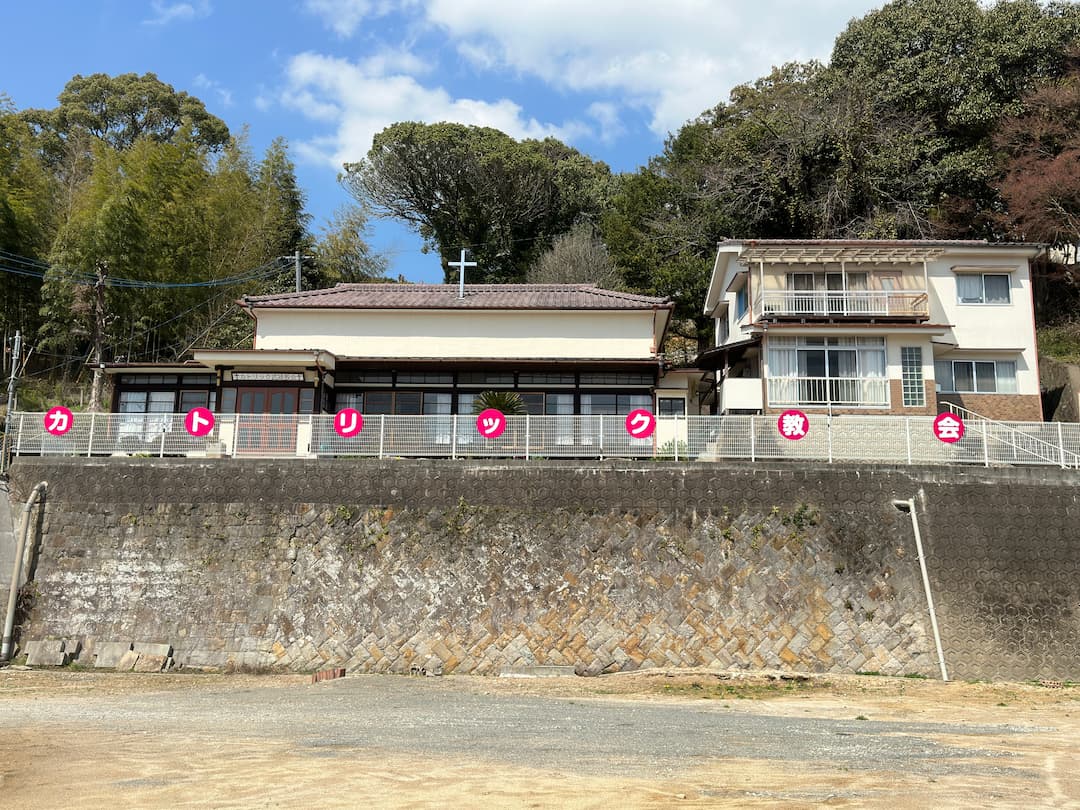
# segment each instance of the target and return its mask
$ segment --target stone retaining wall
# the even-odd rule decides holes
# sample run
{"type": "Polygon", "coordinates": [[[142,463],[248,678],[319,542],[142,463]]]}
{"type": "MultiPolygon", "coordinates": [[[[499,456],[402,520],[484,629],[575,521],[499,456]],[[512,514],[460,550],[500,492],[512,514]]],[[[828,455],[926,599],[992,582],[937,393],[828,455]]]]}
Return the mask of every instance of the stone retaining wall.
{"type": "Polygon", "coordinates": [[[909,518],[891,502],[916,496],[949,667],[960,678],[1066,678],[1080,675],[1080,607],[1077,475],[1062,472],[812,466],[425,462],[421,461],[215,462],[19,459],[11,472],[14,498],[45,479],[50,486],[30,608],[20,638],[77,638],[90,656],[96,643],[125,640],[172,643],[177,662],[195,665],[408,672],[415,668],[485,673],[523,665],[570,665],[588,673],[664,665],[783,668],[797,670],[936,674],[937,668],[909,518]]]}

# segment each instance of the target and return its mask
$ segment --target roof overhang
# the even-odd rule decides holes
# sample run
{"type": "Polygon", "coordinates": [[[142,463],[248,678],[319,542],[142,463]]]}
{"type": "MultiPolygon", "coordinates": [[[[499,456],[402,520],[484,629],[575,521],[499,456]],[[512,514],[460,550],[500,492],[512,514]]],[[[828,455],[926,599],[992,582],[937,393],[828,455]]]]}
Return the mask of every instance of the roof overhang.
{"type": "Polygon", "coordinates": [[[131,374],[190,374],[207,373],[208,369],[201,364],[193,361],[187,361],[183,363],[111,363],[103,365],[106,375],[131,374]]]}
{"type": "Polygon", "coordinates": [[[197,349],[192,353],[196,361],[210,368],[226,367],[239,368],[273,369],[303,367],[315,367],[333,371],[336,364],[336,356],[324,350],[231,350],[197,349]]]}
{"type": "Polygon", "coordinates": [[[748,350],[760,344],[762,340],[761,335],[754,336],[725,344],[721,346],[709,349],[703,352],[697,357],[695,364],[702,369],[713,371],[726,363],[730,363],[733,358],[739,358],[748,350]]]}

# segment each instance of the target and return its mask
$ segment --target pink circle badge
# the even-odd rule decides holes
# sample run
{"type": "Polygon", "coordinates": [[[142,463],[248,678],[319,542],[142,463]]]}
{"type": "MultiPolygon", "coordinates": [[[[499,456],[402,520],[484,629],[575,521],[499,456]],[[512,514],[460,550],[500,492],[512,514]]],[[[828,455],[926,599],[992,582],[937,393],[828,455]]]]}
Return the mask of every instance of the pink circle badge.
{"type": "Polygon", "coordinates": [[[54,406],[44,415],[44,426],[46,431],[53,436],[61,436],[67,433],[71,428],[73,424],[73,416],[72,411],[63,406],[54,406]]]}
{"type": "Polygon", "coordinates": [[[477,417],[476,424],[478,432],[484,437],[490,439],[497,438],[502,435],[506,427],[506,417],[500,410],[489,408],[482,411],[477,417]]]}
{"type": "Polygon", "coordinates": [[[791,409],[782,413],[777,421],[777,428],[781,435],[790,440],[800,440],[807,435],[809,428],[809,419],[805,413],[796,409],[791,409]]]}
{"type": "Polygon", "coordinates": [[[636,439],[644,439],[650,437],[654,433],[657,424],[655,416],[649,411],[645,409],[640,408],[630,411],[627,415],[625,421],[625,427],[629,435],[636,439]]]}
{"type": "Polygon", "coordinates": [[[185,416],[184,424],[186,429],[189,434],[196,437],[200,437],[208,435],[213,429],[215,422],[214,414],[206,408],[196,407],[189,411],[185,416]]]}
{"type": "Polygon", "coordinates": [[[947,412],[942,412],[936,417],[933,423],[933,431],[936,438],[945,443],[951,444],[960,441],[963,437],[965,433],[965,426],[963,420],[957,415],[947,412]]]}
{"type": "Polygon", "coordinates": [[[350,438],[359,435],[363,428],[363,417],[355,408],[344,408],[336,413],[334,421],[334,428],[337,434],[343,438],[350,438]]]}

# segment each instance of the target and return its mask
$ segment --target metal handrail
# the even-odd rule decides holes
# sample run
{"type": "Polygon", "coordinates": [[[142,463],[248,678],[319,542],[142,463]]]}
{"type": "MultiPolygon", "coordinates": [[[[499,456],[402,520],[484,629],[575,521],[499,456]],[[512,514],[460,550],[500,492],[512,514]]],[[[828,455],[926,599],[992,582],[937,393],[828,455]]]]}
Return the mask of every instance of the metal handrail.
{"type": "Polygon", "coordinates": [[[758,295],[754,310],[764,316],[869,316],[929,316],[928,292],[924,290],[889,291],[885,290],[862,291],[792,290],[766,290],[758,295]]]}
{"type": "Polygon", "coordinates": [[[253,415],[219,414],[210,434],[196,438],[185,430],[185,414],[75,414],[69,432],[54,437],[45,430],[44,413],[15,413],[9,423],[14,456],[257,458],[412,457],[449,458],[594,459],[613,458],[699,461],[740,459],[911,464],[1050,465],[1080,468],[1080,424],[999,423],[1002,441],[991,441],[990,425],[976,419],[961,441],[947,444],[934,436],[932,416],[834,415],[807,413],[806,433],[796,441],[782,434],[778,415],[685,416],[657,417],[655,432],[648,438],[632,438],[621,415],[536,415],[507,417],[505,430],[496,438],[482,436],[472,415],[368,415],[360,432],[344,438],[335,431],[335,415],[253,415]],[[1010,444],[1003,437],[1016,435],[1026,441],[1010,444]]]}
{"type": "MultiPolygon", "coordinates": [[[[1024,441],[1029,442],[1049,448],[1056,457],[1052,458],[1046,455],[1040,455],[1033,450],[1014,442],[1008,443],[1015,449],[1028,453],[1035,454],[1049,463],[1059,465],[1064,468],[1071,467],[1080,469],[1080,455],[1065,450],[1063,443],[1056,445],[1013,427],[1006,423],[986,417],[962,406],[951,403],[944,403],[950,412],[958,416],[974,429],[978,430],[979,423],[992,425],[1006,432],[1023,437],[1024,441]],[[1071,463],[1066,460],[1066,456],[1071,457],[1071,463]]],[[[1003,441],[1000,436],[992,436],[983,430],[984,435],[997,441],[1003,441]]]]}

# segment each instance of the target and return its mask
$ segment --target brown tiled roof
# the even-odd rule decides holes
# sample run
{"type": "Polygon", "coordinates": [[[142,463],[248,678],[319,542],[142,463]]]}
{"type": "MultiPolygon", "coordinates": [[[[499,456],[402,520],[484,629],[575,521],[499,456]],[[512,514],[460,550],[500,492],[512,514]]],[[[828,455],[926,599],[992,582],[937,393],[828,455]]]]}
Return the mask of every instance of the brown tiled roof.
{"type": "Polygon", "coordinates": [[[670,299],[606,290],[591,285],[569,284],[513,284],[465,285],[463,298],[458,298],[458,285],[423,284],[355,283],[339,284],[332,288],[286,294],[244,297],[240,303],[258,308],[336,308],[359,309],[439,309],[630,310],[649,310],[655,308],[673,308],[670,299]]]}

